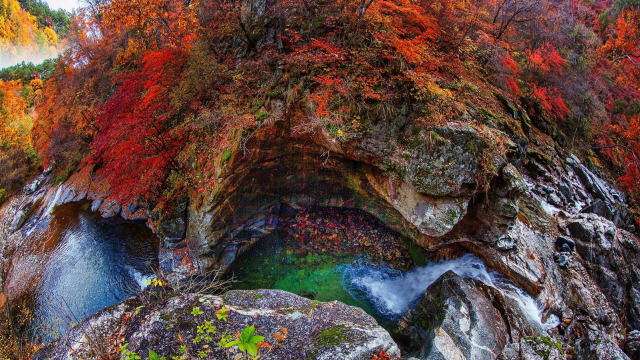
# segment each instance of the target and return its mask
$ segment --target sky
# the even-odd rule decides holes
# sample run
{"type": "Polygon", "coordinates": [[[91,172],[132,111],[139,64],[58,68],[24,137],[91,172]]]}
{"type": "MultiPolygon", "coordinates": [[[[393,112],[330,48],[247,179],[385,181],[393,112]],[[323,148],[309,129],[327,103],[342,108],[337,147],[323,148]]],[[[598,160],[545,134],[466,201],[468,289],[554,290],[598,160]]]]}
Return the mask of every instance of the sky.
{"type": "Polygon", "coordinates": [[[45,0],[48,4],[51,9],[57,9],[62,8],[68,11],[72,11],[74,9],[78,7],[79,0],[45,0]]]}

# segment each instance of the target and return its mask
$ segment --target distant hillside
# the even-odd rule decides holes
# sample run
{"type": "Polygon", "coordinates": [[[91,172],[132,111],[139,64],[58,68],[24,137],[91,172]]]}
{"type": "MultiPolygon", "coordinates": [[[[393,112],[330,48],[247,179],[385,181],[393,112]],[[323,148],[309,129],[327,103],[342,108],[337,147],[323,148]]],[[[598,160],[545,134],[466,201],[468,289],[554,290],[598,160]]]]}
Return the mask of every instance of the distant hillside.
{"type": "Polygon", "coordinates": [[[51,9],[47,3],[41,0],[18,0],[21,7],[30,14],[36,17],[39,28],[52,27],[58,35],[61,38],[65,37],[70,27],[71,19],[71,14],[63,9],[56,9],[58,10],[51,9]]]}
{"type": "Polygon", "coordinates": [[[0,0],[0,68],[22,61],[39,62],[43,59],[56,56],[61,50],[59,34],[55,31],[67,31],[69,22],[69,15],[63,11],[51,11],[46,4],[39,2],[24,3],[22,7],[17,0],[0,0]],[[28,8],[30,12],[25,11],[23,7],[28,8]]]}
{"type": "Polygon", "coordinates": [[[51,10],[47,4],[38,0],[0,0],[0,173],[4,175],[0,181],[0,202],[6,199],[9,194],[20,189],[23,181],[30,176],[39,161],[31,144],[30,134],[34,112],[33,106],[41,99],[44,82],[56,67],[54,60],[43,60],[57,56],[65,46],[61,40],[69,30],[72,15],[63,10],[51,10]]]}

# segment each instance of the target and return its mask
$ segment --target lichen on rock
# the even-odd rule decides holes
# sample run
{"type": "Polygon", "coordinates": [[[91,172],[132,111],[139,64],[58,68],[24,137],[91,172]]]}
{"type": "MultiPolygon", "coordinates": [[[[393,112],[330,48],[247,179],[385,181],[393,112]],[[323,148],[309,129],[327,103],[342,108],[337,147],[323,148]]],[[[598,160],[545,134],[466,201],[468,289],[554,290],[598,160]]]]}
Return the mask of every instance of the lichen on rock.
{"type": "Polygon", "coordinates": [[[209,357],[220,358],[238,353],[237,349],[218,348],[218,341],[227,334],[232,337],[248,326],[255,326],[256,335],[264,336],[270,347],[262,347],[262,359],[342,359],[367,360],[382,350],[390,355],[400,356],[400,351],[388,332],[379,326],[373,318],[360,309],[337,302],[325,303],[312,301],[293,294],[278,290],[255,290],[251,291],[230,291],[220,296],[196,294],[172,294],[150,302],[140,302],[143,297],[129,300],[121,304],[104,310],[82,322],[61,337],[38,352],[33,359],[59,359],[94,358],[101,354],[118,354],[120,345],[127,344],[127,350],[145,356],[151,350],[162,356],[179,356],[196,357],[199,351],[205,351],[209,357]],[[215,331],[207,334],[212,339],[198,338],[198,327],[208,322],[215,327],[215,331]],[[226,308],[226,320],[218,318],[216,311],[226,308]],[[197,307],[198,313],[192,310],[197,307]]]}

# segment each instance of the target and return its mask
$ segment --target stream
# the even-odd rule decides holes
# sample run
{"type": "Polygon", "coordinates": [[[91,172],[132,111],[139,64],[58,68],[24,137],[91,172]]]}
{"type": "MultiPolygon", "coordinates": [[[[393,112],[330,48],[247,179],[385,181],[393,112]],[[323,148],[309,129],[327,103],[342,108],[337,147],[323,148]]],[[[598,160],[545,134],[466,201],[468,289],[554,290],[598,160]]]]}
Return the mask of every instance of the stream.
{"type": "MultiPolygon", "coordinates": [[[[531,322],[543,330],[555,326],[558,319],[551,317],[543,323],[541,309],[535,299],[496,272],[488,270],[480,259],[469,254],[457,259],[424,264],[419,254],[399,235],[389,230],[366,213],[351,210],[313,209],[283,214],[277,229],[236,259],[227,275],[236,278],[235,289],[281,289],[320,301],[339,301],[361,308],[375,317],[382,326],[389,328],[408,310],[416,305],[428,287],[447,271],[452,271],[464,278],[473,278],[497,289],[514,300],[531,322]]],[[[56,207],[43,240],[43,253],[49,253],[34,296],[36,321],[33,328],[35,337],[50,341],[76,323],[107,307],[118,303],[141,292],[149,279],[154,277],[153,269],[157,267],[158,240],[145,225],[116,218],[104,219],[88,210],[88,201],[56,207]]]]}
{"type": "Polygon", "coordinates": [[[449,270],[464,278],[475,279],[501,291],[503,295],[514,300],[531,324],[544,331],[557,325],[559,320],[553,315],[544,321],[541,307],[535,299],[497,272],[488,270],[482,260],[471,254],[452,260],[433,262],[424,265],[398,236],[371,217],[352,210],[340,212],[325,209],[284,215],[276,231],[262,239],[248,251],[239,257],[229,270],[237,282],[234,287],[238,289],[253,289],[268,288],[284,290],[319,301],[330,301],[337,300],[363,309],[374,317],[383,327],[391,328],[407,310],[415,307],[429,286],[449,270]],[[395,253],[398,257],[379,257],[380,252],[395,253]],[[375,248],[382,243],[382,250],[375,248]]]}
{"type": "Polygon", "coordinates": [[[428,287],[448,271],[452,271],[462,278],[474,279],[500,290],[504,296],[512,298],[518,305],[531,324],[535,325],[541,330],[545,331],[559,325],[559,319],[553,315],[543,322],[543,309],[534,298],[495,271],[488,271],[482,260],[472,254],[468,254],[456,259],[436,262],[405,272],[382,266],[356,264],[343,267],[343,283],[345,288],[353,298],[360,299],[370,302],[377,315],[386,319],[397,320],[407,311],[416,306],[428,287]]]}

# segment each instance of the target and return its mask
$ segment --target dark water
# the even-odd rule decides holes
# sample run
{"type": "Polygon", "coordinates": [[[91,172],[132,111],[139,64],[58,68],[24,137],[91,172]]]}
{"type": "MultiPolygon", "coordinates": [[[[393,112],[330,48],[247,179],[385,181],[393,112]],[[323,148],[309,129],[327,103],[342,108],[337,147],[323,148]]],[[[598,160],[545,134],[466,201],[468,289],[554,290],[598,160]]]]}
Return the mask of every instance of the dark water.
{"type": "Polygon", "coordinates": [[[47,261],[35,295],[36,313],[35,335],[47,340],[59,335],[72,325],[104,308],[118,303],[127,298],[140,292],[147,280],[153,277],[153,269],[157,267],[158,241],[152,233],[144,224],[124,221],[118,218],[102,219],[98,214],[88,211],[89,202],[58,206],[54,211],[54,217],[48,229],[47,247],[54,247],[47,261]]]}

